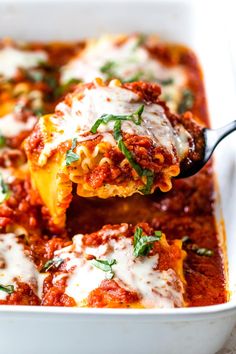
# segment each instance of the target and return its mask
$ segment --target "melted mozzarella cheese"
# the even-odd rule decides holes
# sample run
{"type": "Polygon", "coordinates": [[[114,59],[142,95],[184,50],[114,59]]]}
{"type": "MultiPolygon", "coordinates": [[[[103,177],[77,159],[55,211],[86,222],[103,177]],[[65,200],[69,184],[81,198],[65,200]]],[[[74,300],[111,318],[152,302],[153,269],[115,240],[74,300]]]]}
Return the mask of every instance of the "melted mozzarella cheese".
{"type": "MultiPolygon", "coordinates": [[[[134,113],[140,107],[140,103],[138,95],[129,90],[116,86],[112,82],[107,86],[101,86],[91,89],[86,89],[82,98],[79,99],[74,95],[70,107],[64,101],[57,106],[57,111],[61,112],[60,116],[50,116],[50,124],[56,127],[50,135],[49,141],[46,141],[43,149],[39,158],[39,165],[43,166],[46,162],[52,150],[56,149],[59,144],[65,141],[70,140],[77,136],[80,141],[80,135],[89,132],[94,123],[104,114],[123,115],[129,115],[134,113]]],[[[163,107],[157,104],[149,104],[144,107],[141,124],[137,125],[131,121],[122,121],[122,131],[131,134],[150,137],[154,144],[166,148],[175,160],[175,154],[176,144],[180,144],[176,138],[172,127],[168,119],[165,114],[163,107]]],[[[102,134],[105,141],[115,144],[112,132],[114,127],[114,121],[107,124],[101,124],[98,129],[97,132],[102,134]]],[[[184,138],[183,133],[180,137],[182,146],[184,144],[184,150],[188,150],[188,136],[184,138]]],[[[41,130],[45,132],[44,122],[40,120],[41,130]]],[[[182,131],[184,133],[184,127],[182,131]]]]}
{"type": "Polygon", "coordinates": [[[117,263],[111,267],[114,272],[114,280],[123,288],[137,293],[140,299],[141,304],[145,307],[150,307],[166,308],[183,306],[184,302],[183,295],[183,285],[172,268],[165,271],[158,271],[158,254],[150,257],[141,257],[135,258],[133,254],[133,246],[131,238],[120,238],[119,240],[111,239],[105,244],[98,247],[87,247],[83,250],[82,243],[82,235],[76,235],[73,239],[73,245],[58,251],[54,254],[65,260],[66,268],[70,275],[67,280],[66,293],[73,298],[79,306],[86,305],[86,299],[91,291],[97,288],[106,277],[105,272],[93,266],[90,260],[87,260],[84,254],[92,255],[99,259],[115,259],[117,263]]]}
{"type": "Polygon", "coordinates": [[[15,115],[11,113],[3,117],[0,117],[0,130],[1,134],[5,137],[10,137],[8,138],[14,137],[25,131],[29,131],[32,130],[37,120],[37,118],[33,116],[28,118],[26,122],[21,121],[15,118],[15,115]]]}
{"type": "MultiPolygon", "coordinates": [[[[18,243],[17,236],[11,232],[7,234],[0,234],[0,284],[5,286],[8,285],[14,285],[15,289],[17,289],[17,285],[16,281],[23,282],[29,284],[33,291],[40,297],[42,289],[40,289],[40,285],[45,276],[40,274],[37,270],[34,264],[26,255],[22,244],[18,243]]],[[[6,299],[7,293],[3,291],[0,291],[0,299],[6,299]]]]}
{"type": "Polygon", "coordinates": [[[103,78],[104,80],[111,77],[103,70],[107,63],[112,63],[111,71],[113,78],[116,77],[123,81],[127,81],[132,80],[137,81],[139,80],[159,83],[163,81],[171,79],[172,83],[162,86],[162,95],[163,99],[168,101],[168,104],[173,111],[177,111],[178,104],[181,99],[181,93],[187,82],[187,76],[183,67],[179,65],[168,67],[162,64],[157,58],[153,58],[145,47],[138,45],[139,37],[135,36],[131,36],[121,43],[119,43],[119,37],[105,36],[99,40],[90,42],[83,52],[77,57],[69,62],[66,66],[62,68],[61,79],[63,84],[74,78],[81,80],[83,82],[89,82],[93,80],[97,77],[103,78]]]}
{"type": "Polygon", "coordinates": [[[189,150],[189,141],[191,140],[191,136],[189,132],[181,125],[177,125],[175,128],[175,143],[177,150],[177,152],[180,157],[185,157],[189,150]]]}
{"type": "Polygon", "coordinates": [[[2,75],[4,78],[9,79],[13,78],[16,74],[18,68],[22,68],[27,69],[32,68],[36,66],[41,62],[47,61],[47,54],[43,51],[26,51],[7,46],[0,50],[0,76],[2,75]]]}
{"type": "Polygon", "coordinates": [[[183,69],[179,67],[170,68],[163,65],[157,60],[152,58],[148,51],[144,47],[137,45],[138,37],[132,36],[121,44],[117,44],[117,37],[104,36],[99,41],[91,41],[85,50],[81,54],[81,55],[69,62],[62,70],[61,80],[65,83],[74,78],[87,82],[94,80],[94,78],[99,77],[106,79],[106,73],[101,69],[108,61],[115,64],[113,70],[117,78],[128,80],[136,76],[137,74],[142,73],[142,79],[150,81],[163,80],[173,78],[177,85],[183,85],[186,79],[183,69]]]}

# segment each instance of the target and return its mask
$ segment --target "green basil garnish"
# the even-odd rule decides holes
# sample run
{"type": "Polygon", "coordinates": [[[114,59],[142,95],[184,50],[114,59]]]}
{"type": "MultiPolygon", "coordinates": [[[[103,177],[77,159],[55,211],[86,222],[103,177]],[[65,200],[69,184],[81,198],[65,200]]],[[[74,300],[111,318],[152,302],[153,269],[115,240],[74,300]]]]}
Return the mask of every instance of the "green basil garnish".
{"type": "Polygon", "coordinates": [[[27,73],[26,74],[30,80],[32,80],[34,82],[40,82],[44,80],[44,75],[45,75],[42,71],[36,70],[32,70],[27,73]]]}
{"type": "Polygon", "coordinates": [[[74,150],[76,146],[77,140],[75,137],[72,141],[72,144],[71,149],[67,150],[66,155],[66,166],[70,165],[71,163],[79,160],[79,155],[78,155],[72,151],[74,150]]]}
{"type": "Polygon", "coordinates": [[[214,255],[214,250],[203,247],[199,247],[197,244],[193,243],[192,239],[188,236],[187,235],[182,237],[182,241],[186,249],[194,252],[198,255],[201,256],[205,256],[210,257],[214,255]]]}
{"type": "Polygon", "coordinates": [[[194,252],[198,255],[201,256],[205,256],[210,257],[214,255],[214,251],[210,249],[206,248],[196,248],[195,250],[194,248],[194,252]]]}
{"type": "Polygon", "coordinates": [[[33,113],[37,116],[42,116],[44,113],[44,109],[41,107],[33,109],[33,113]]]}
{"type": "Polygon", "coordinates": [[[114,137],[118,144],[118,147],[120,150],[125,156],[129,162],[130,164],[135,170],[138,174],[140,176],[142,176],[142,171],[143,171],[139,164],[137,164],[133,157],[133,155],[126,147],[122,137],[121,130],[121,121],[116,121],[114,127],[114,137]]]}
{"type": "Polygon", "coordinates": [[[4,147],[6,145],[6,141],[5,137],[1,134],[1,131],[0,133],[0,148],[4,147]]]}
{"type": "Polygon", "coordinates": [[[145,186],[140,190],[144,195],[150,194],[152,186],[154,182],[154,178],[155,176],[154,172],[150,170],[144,169],[142,175],[142,176],[146,176],[147,177],[147,181],[145,186]]]}
{"type": "Polygon", "coordinates": [[[184,89],[182,95],[182,99],[178,107],[178,113],[181,114],[192,108],[194,103],[194,96],[191,90],[189,89],[184,89]]]}
{"type": "Polygon", "coordinates": [[[111,279],[114,277],[114,273],[112,269],[112,266],[117,263],[115,259],[109,260],[93,259],[91,262],[92,265],[96,267],[105,272],[106,272],[106,278],[110,280],[111,279]]]}
{"type": "Polygon", "coordinates": [[[142,33],[138,35],[137,41],[135,45],[135,49],[136,49],[141,46],[144,45],[147,39],[147,36],[144,34],[142,33]]]}
{"type": "Polygon", "coordinates": [[[131,83],[137,81],[141,81],[145,75],[143,71],[140,71],[138,72],[134,75],[128,79],[126,80],[122,80],[123,83],[131,83]]]}
{"type": "Polygon", "coordinates": [[[137,125],[140,125],[141,123],[141,116],[143,112],[144,108],[144,105],[141,105],[133,114],[129,115],[121,115],[105,114],[100,117],[94,124],[90,130],[92,133],[96,133],[97,131],[97,130],[101,124],[106,124],[112,121],[126,121],[128,120],[133,122],[137,125]]]}
{"type": "Polygon", "coordinates": [[[72,85],[74,85],[78,84],[82,82],[82,80],[74,78],[72,78],[62,85],[58,86],[55,91],[55,96],[58,97],[59,97],[69,91],[72,85]]]}
{"type": "Polygon", "coordinates": [[[55,257],[55,258],[48,260],[41,269],[40,272],[46,272],[53,267],[58,268],[64,261],[63,259],[59,257],[55,257]]]}
{"type": "Polygon", "coordinates": [[[159,80],[157,81],[161,84],[159,85],[166,86],[170,85],[174,83],[174,79],[172,78],[166,78],[168,79],[159,80]]]}
{"type": "Polygon", "coordinates": [[[109,79],[115,78],[117,76],[115,72],[115,68],[117,64],[113,61],[107,61],[107,63],[106,61],[102,67],[100,67],[100,71],[105,74],[106,74],[106,78],[109,79]]]}
{"type": "Polygon", "coordinates": [[[2,174],[0,172],[0,203],[1,203],[8,199],[10,195],[10,190],[7,184],[4,182],[2,174]]]}
{"type": "Polygon", "coordinates": [[[141,227],[137,227],[134,234],[134,256],[136,257],[143,256],[147,256],[152,248],[153,247],[153,243],[160,240],[162,236],[162,232],[160,231],[156,231],[154,232],[154,236],[143,236],[143,231],[141,227]]]}
{"type": "Polygon", "coordinates": [[[4,285],[0,284],[0,291],[3,291],[9,294],[12,294],[14,291],[14,286],[12,285],[4,285]]]}

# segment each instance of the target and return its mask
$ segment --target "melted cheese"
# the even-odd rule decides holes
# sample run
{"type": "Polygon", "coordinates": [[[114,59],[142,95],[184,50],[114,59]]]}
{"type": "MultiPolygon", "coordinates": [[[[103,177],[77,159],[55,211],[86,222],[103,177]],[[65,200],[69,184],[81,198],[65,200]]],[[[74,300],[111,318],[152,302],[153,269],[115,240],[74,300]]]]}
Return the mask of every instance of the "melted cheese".
{"type": "Polygon", "coordinates": [[[157,60],[152,58],[149,53],[144,47],[137,45],[138,37],[132,36],[121,44],[117,44],[118,37],[105,36],[97,41],[91,41],[81,55],[70,62],[62,69],[61,81],[65,83],[74,78],[80,79],[85,82],[89,82],[98,77],[105,79],[107,78],[105,73],[100,69],[109,61],[115,63],[114,71],[117,78],[128,80],[140,73],[142,73],[142,80],[154,81],[157,80],[165,80],[172,77],[177,85],[183,85],[186,79],[183,69],[179,67],[170,68],[163,65],[157,60]]]}
{"type": "Polygon", "coordinates": [[[43,51],[26,51],[7,46],[0,50],[0,75],[7,79],[13,78],[17,74],[17,69],[21,68],[28,69],[37,66],[41,62],[47,61],[47,54],[43,51]]]}
{"type": "MultiPolygon", "coordinates": [[[[6,234],[0,234],[0,285],[14,285],[15,289],[17,289],[17,281],[22,282],[29,284],[33,291],[40,297],[42,292],[41,285],[44,275],[39,274],[33,262],[26,255],[23,246],[18,242],[16,234],[10,233],[6,234]]],[[[7,293],[3,291],[0,291],[0,299],[6,299],[7,293]]]]}
{"type": "Polygon", "coordinates": [[[90,247],[82,248],[82,235],[76,235],[73,239],[73,245],[61,250],[55,252],[55,255],[65,259],[66,269],[70,274],[67,281],[66,293],[73,298],[77,302],[78,306],[85,306],[87,297],[92,290],[97,288],[106,277],[106,273],[92,265],[91,261],[85,258],[84,254],[92,255],[99,259],[115,259],[117,263],[111,267],[114,272],[114,280],[123,288],[127,290],[136,292],[140,299],[140,303],[145,307],[150,307],[167,308],[183,306],[184,302],[183,295],[183,287],[181,282],[172,268],[165,271],[158,271],[158,254],[153,256],[135,258],[133,254],[133,244],[130,238],[111,239],[105,244],[94,248],[90,247]]]}
{"type": "Polygon", "coordinates": [[[10,113],[10,114],[0,118],[0,130],[1,134],[5,137],[10,137],[8,138],[14,137],[20,134],[25,131],[29,131],[32,130],[37,120],[37,118],[33,116],[28,118],[26,122],[16,119],[14,113],[10,113]]]}
{"type": "Polygon", "coordinates": [[[138,45],[139,37],[135,36],[131,36],[126,38],[118,36],[105,36],[96,41],[90,41],[85,49],[79,56],[72,60],[62,69],[61,78],[63,84],[74,78],[79,79],[84,82],[89,82],[98,77],[105,79],[109,78],[102,68],[109,62],[114,63],[111,71],[115,77],[125,81],[133,80],[136,76],[138,80],[155,82],[159,82],[172,79],[173,83],[167,85],[163,85],[163,99],[167,100],[171,109],[177,111],[177,106],[181,98],[181,91],[185,86],[187,82],[187,76],[183,67],[179,65],[172,67],[168,67],[152,57],[147,49],[141,45],[138,45]],[[123,44],[119,43],[119,39],[123,39],[123,44]]]}
{"type": "MultiPolygon", "coordinates": [[[[86,89],[82,98],[78,99],[75,94],[72,99],[72,103],[69,107],[64,101],[57,106],[57,111],[61,112],[60,116],[53,116],[47,117],[54,128],[49,136],[49,141],[46,141],[39,159],[39,165],[43,166],[46,162],[48,157],[53,150],[57,148],[59,144],[65,141],[70,140],[77,136],[80,141],[80,135],[89,132],[94,123],[104,114],[125,115],[133,114],[141,105],[138,95],[129,90],[116,86],[112,82],[107,86],[101,86],[91,89],[86,89]]],[[[162,107],[157,104],[148,104],[144,108],[141,125],[137,125],[131,121],[122,121],[122,131],[130,134],[134,134],[151,138],[154,144],[166,148],[173,156],[175,160],[174,153],[176,146],[179,142],[176,138],[172,127],[162,107]]],[[[110,122],[107,124],[101,124],[98,129],[98,133],[102,134],[105,141],[116,144],[112,133],[115,122],[110,122]]],[[[184,150],[188,150],[188,137],[184,137],[183,133],[179,138],[184,146],[184,150]]],[[[46,130],[43,119],[40,122],[42,132],[46,130]]]]}

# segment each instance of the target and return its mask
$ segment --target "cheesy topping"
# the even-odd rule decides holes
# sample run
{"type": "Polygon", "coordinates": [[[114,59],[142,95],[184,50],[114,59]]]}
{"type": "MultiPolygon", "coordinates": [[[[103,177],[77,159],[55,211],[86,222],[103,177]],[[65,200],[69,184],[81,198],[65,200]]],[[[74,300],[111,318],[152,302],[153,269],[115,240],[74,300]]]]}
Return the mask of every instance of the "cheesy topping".
{"type": "Polygon", "coordinates": [[[26,122],[16,119],[14,113],[11,113],[3,117],[0,117],[0,130],[1,134],[5,137],[9,137],[9,138],[17,136],[23,132],[32,130],[37,120],[36,116],[29,117],[26,122]]]}
{"type": "Polygon", "coordinates": [[[28,51],[22,50],[7,46],[0,50],[0,75],[7,79],[11,79],[17,74],[17,69],[22,68],[27,69],[32,68],[36,66],[41,62],[47,61],[47,54],[43,51],[28,51]]]}
{"type": "MultiPolygon", "coordinates": [[[[17,281],[21,282],[26,283],[32,288],[36,295],[41,296],[41,290],[39,285],[42,283],[42,278],[45,275],[40,275],[35,265],[26,254],[23,246],[19,243],[16,235],[12,233],[6,234],[0,234],[0,284],[4,286],[13,285],[16,290],[17,288],[17,281]]],[[[3,291],[0,291],[0,299],[6,299],[7,293],[3,291]]]]}
{"type": "MultiPolygon", "coordinates": [[[[162,271],[158,271],[158,262],[159,258],[158,254],[151,256],[135,258],[133,254],[133,246],[132,239],[128,238],[111,239],[104,244],[97,247],[83,247],[82,238],[84,236],[79,234],[73,237],[73,245],[55,252],[55,256],[58,256],[64,260],[65,267],[69,274],[63,273],[67,277],[67,286],[65,292],[75,300],[78,306],[86,306],[86,299],[91,291],[99,287],[102,281],[106,279],[106,275],[104,271],[93,266],[92,261],[86,259],[85,254],[92,255],[99,259],[116,260],[116,264],[111,267],[114,272],[114,279],[120,287],[137,293],[140,300],[141,305],[147,308],[157,307],[162,308],[180,307],[184,305],[183,294],[183,285],[173,269],[162,271]]],[[[64,275],[60,274],[58,280],[64,275]]]]}
{"type": "MultiPolygon", "coordinates": [[[[59,116],[53,115],[47,118],[49,124],[53,127],[52,131],[46,140],[38,161],[41,166],[45,164],[52,151],[57,148],[59,144],[78,136],[78,142],[84,133],[88,133],[93,125],[103,114],[124,115],[129,115],[134,113],[140,106],[140,100],[138,95],[129,90],[123,88],[116,84],[114,79],[108,86],[98,86],[94,88],[85,90],[82,98],[73,94],[70,106],[64,101],[57,106],[56,111],[60,112],[59,116]]],[[[145,104],[142,119],[141,125],[137,125],[131,121],[122,121],[122,131],[126,133],[149,137],[155,145],[165,147],[173,157],[175,161],[175,151],[178,150],[181,158],[187,152],[189,147],[188,140],[190,137],[189,133],[182,127],[181,134],[177,137],[168,119],[165,114],[163,107],[157,104],[145,104]],[[182,145],[178,149],[177,145],[182,145]]],[[[114,121],[107,124],[101,124],[97,131],[103,136],[103,140],[116,145],[116,143],[112,135],[114,121]]],[[[42,119],[39,124],[42,132],[48,133],[42,119]]]]}
{"type": "Polygon", "coordinates": [[[62,68],[61,77],[62,84],[74,79],[78,79],[84,82],[91,82],[95,77],[100,77],[104,79],[117,78],[123,81],[143,81],[156,82],[161,84],[169,81],[168,85],[162,85],[163,93],[163,97],[168,103],[173,112],[177,110],[177,105],[181,98],[181,91],[185,86],[187,82],[187,77],[184,69],[179,65],[172,67],[167,67],[155,58],[152,57],[148,50],[143,45],[139,44],[140,37],[135,35],[130,37],[118,36],[104,36],[96,41],[90,41],[83,52],[69,62],[66,66],[62,68]]]}

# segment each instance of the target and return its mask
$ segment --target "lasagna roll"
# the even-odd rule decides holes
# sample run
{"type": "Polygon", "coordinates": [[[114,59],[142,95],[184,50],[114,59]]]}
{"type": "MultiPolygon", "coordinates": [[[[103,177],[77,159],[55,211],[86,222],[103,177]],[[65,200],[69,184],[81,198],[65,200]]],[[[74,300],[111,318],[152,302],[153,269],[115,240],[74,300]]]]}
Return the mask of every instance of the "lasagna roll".
{"type": "Polygon", "coordinates": [[[180,171],[180,162],[186,158],[194,147],[194,139],[180,118],[171,114],[163,102],[159,100],[160,90],[158,85],[139,82],[126,84],[122,84],[116,79],[107,84],[98,78],[94,83],[79,86],[73,94],[69,94],[57,107],[54,114],[44,116],[40,119],[33,132],[25,142],[25,146],[32,180],[35,187],[39,192],[55,223],[63,225],[65,218],[65,212],[71,200],[72,192],[72,184],[76,185],[77,195],[85,197],[93,197],[106,198],[115,196],[126,197],[136,192],[143,194],[150,194],[157,188],[164,192],[171,189],[171,178],[177,176],[180,171]]]}
{"type": "MultiPolygon", "coordinates": [[[[171,64],[167,61],[161,59],[159,53],[163,51],[163,43],[160,42],[157,37],[137,34],[133,35],[105,35],[98,39],[88,40],[84,49],[79,51],[77,55],[68,62],[61,70],[61,83],[64,85],[72,83],[76,80],[83,82],[89,82],[99,76],[104,80],[110,80],[116,78],[123,82],[145,81],[158,83],[162,88],[162,97],[167,103],[169,107],[173,112],[177,112],[183,96],[188,85],[188,77],[185,66],[177,63],[171,64]]],[[[164,45],[168,48],[168,44],[164,45]]],[[[169,50],[174,51],[174,48],[169,50]]]]}
{"type": "Polygon", "coordinates": [[[37,120],[37,116],[43,112],[45,107],[45,97],[48,92],[48,87],[43,83],[44,71],[44,67],[48,60],[48,55],[43,49],[31,48],[25,44],[19,44],[15,43],[10,40],[4,40],[0,42],[0,148],[5,155],[9,151],[20,147],[22,142],[33,128],[37,120]]]}
{"type": "Polygon", "coordinates": [[[182,250],[182,243],[178,240],[172,241],[169,245],[164,234],[159,231],[155,231],[146,224],[141,224],[134,227],[127,224],[106,225],[100,231],[90,234],[79,234],[73,237],[72,244],[54,252],[54,257],[44,264],[43,270],[48,272],[48,276],[44,282],[44,291],[42,305],[51,305],[54,300],[52,295],[56,289],[64,291],[65,296],[74,301],[74,306],[83,307],[101,307],[158,308],[185,307],[184,295],[185,291],[185,282],[183,274],[183,261],[186,253],[182,250]]]}

